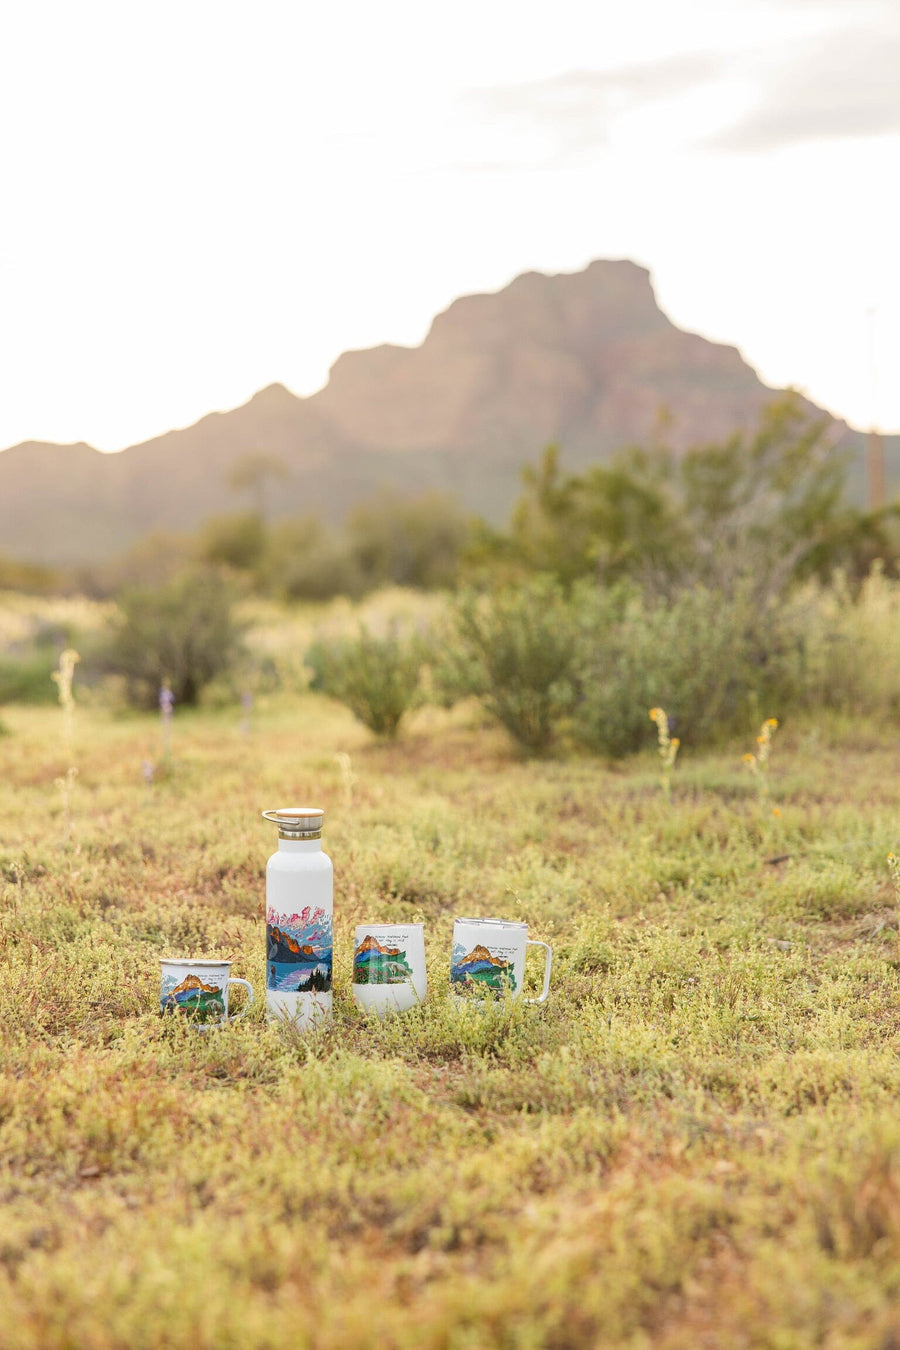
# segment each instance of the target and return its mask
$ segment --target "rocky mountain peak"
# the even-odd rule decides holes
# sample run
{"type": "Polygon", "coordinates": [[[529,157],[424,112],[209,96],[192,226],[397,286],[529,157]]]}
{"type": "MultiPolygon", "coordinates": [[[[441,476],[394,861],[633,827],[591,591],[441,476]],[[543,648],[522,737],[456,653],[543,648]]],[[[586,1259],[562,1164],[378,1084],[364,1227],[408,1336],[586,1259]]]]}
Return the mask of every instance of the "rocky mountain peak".
{"type": "Polygon", "coordinates": [[[423,344],[412,348],[389,345],[344,354],[334,363],[327,386],[309,398],[298,398],[280,384],[269,385],[240,407],[110,456],[80,444],[69,448],[28,443],[0,455],[0,548],[11,557],[46,563],[92,562],[120,550],[150,530],[191,530],[213,513],[239,510],[245,503],[228,484],[234,464],[259,450],[281,458],[289,472],[272,503],[273,514],[318,512],[334,520],[379,491],[453,490],[465,506],[497,522],[505,518],[519,488],[521,471],[550,441],[560,444],[564,466],[577,471],[606,458],[620,447],[652,441],[665,410],[667,440],[675,453],[755,426],[762,408],[773,396],[735,349],[677,329],[659,308],[647,269],[626,260],[596,260],[579,272],[553,275],[525,272],[496,293],[462,296],[435,318],[423,344]]]}

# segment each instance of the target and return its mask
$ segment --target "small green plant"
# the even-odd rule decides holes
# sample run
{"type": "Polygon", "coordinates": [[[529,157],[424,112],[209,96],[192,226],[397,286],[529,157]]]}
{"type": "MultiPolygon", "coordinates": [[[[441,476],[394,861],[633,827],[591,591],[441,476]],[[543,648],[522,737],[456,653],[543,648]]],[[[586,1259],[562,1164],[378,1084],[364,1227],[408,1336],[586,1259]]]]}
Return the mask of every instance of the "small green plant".
{"type": "Polygon", "coordinates": [[[768,802],[770,789],[769,774],[769,766],[772,738],[778,727],[778,719],[768,718],[763,722],[757,737],[757,752],[748,752],[743,757],[743,762],[754,776],[761,802],[768,802]]]}
{"type": "Polygon", "coordinates": [[[356,717],[376,735],[390,739],[396,737],[403,717],[421,703],[420,674],[423,662],[422,644],[415,636],[405,637],[393,632],[383,637],[375,636],[362,625],[356,637],[316,642],[307,653],[307,663],[312,671],[311,688],[321,691],[349,707],[356,717]]]}
{"type": "Polygon", "coordinates": [[[671,775],[674,767],[680,743],[679,737],[671,737],[668,717],[664,709],[656,707],[649,710],[649,718],[656,724],[658,743],[658,752],[662,768],[660,780],[666,800],[670,798],[671,775]]]}
{"type": "Polygon", "coordinates": [[[573,671],[575,635],[572,613],[558,584],[550,578],[539,577],[489,596],[470,591],[459,597],[452,616],[452,631],[436,674],[437,681],[453,689],[457,696],[476,695],[525,753],[539,755],[547,751],[560,721],[572,710],[575,698],[573,671]]]}

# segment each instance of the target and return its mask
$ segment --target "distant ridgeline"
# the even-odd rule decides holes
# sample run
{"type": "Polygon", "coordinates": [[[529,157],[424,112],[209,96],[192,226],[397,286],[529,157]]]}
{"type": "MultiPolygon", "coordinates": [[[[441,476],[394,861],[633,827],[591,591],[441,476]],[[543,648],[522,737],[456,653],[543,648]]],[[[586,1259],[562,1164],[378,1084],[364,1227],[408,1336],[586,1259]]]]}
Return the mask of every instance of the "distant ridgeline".
{"type": "MultiPolygon", "coordinates": [[[[559,443],[566,469],[577,472],[628,445],[664,442],[676,452],[752,427],[773,395],[735,349],[677,329],[658,308],[647,271],[628,261],[596,261],[577,274],[524,274],[498,293],[461,297],[435,319],[425,341],[414,349],[387,345],[340,356],[324,389],[309,398],[297,398],[279,384],[263,389],[245,405],[109,456],[87,446],[25,443],[0,453],[0,554],[20,560],[63,565],[97,562],[121,552],[152,530],[190,531],[212,515],[261,504],[270,517],[316,513],[333,522],[385,489],[410,495],[436,489],[457,493],[464,506],[500,524],[518,493],[522,466],[535,462],[546,444],[559,443]],[[247,476],[242,504],[236,467],[257,451],[283,470],[276,485],[247,476]]],[[[865,492],[865,438],[836,422],[838,445],[849,452],[851,494],[861,502],[865,492]]],[[[900,436],[884,439],[888,495],[900,488],[900,436]]]]}

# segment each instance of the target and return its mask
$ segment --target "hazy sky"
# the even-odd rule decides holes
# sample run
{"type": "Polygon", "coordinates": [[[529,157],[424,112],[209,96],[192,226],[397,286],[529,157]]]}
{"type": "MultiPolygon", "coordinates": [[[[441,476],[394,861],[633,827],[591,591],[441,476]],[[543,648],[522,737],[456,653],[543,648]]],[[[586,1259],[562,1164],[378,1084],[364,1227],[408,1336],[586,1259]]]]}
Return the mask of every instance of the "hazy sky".
{"type": "Polygon", "coordinates": [[[661,307],[682,327],[737,345],[769,384],[793,384],[856,425],[900,431],[900,0],[576,0],[454,0],[453,4],[415,0],[253,0],[144,0],[18,0],[0,10],[0,447],[26,439],[81,440],[112,450],[238,404],[274,380],[301,394],[316,390],[339,352],[382,342],[419,343],[434,315],[460,294],[498,289],[523,270],[574,271],[598,257],[628,257],[650,267],[661,307]]]}

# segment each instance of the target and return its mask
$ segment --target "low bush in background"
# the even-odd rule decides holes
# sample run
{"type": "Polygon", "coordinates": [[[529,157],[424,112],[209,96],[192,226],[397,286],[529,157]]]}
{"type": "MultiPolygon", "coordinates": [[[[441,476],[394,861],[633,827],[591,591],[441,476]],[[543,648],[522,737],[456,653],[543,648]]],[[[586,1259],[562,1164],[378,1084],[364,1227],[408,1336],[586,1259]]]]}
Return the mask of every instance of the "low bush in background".
{"type": "Polygon", "coordinates": [[[828,587],[814,586],[788,600],[787,608],[802,635],[803,651],[802,686],[806,706],[832,708],[840,711],[894,718],[900,717],[900,582],[886,577],[879,563],[855,591],[839,573],[828,587]]]}
{"type": "Polygon", "coordinates": [[[106,615],[105,608],[75,599],[29,597],[24,593],[5,593],[0,596],[0,703],[48,704],[57,702],[58,690],[51,677],[57,666],[59,655],[66,647],[74,646],[85,653],[94,654],[106,615]]]}
{"type": "Polygon", "coordinates": [[[259,567],[265,551],[267,542],[266,528],[262,517],[258,512],[251,511],[242,513],[216,516],[209,518],[200,531],[198,545],[200,556],[210,563],[227,566],[237,570],[249,570],[259,567]]]}
{"type": "Polygon", "coordinates": [[[666,708],[672,730],[684,745],[708,744],[757,722],[761,709],[776,705],[783,710],[798,703],[802,640],[791,617],[775,605],[760,611],[746,592],[730,596],[701,587],[682,592],[670,602],[650,599],[630,586],[608,591],[583,583],[573,591],[573,612],[578,631],[574,668],[578,693],[573,722],[574,737],[588,749],[616,757],[636,750],[647,742],[647,710],[654,705],[666,708]]]}
{"type": "Polygon", "coordinates": [[[6,593],[0,597],[0,704],[54,702],[58,694],[51,676],[63,647],[74,646],[81,652],[80,685],[93,701],[119,697],[122,684],[134,705],[156,709],[161,681],[168,679],[180,704],[194,704],[200,695],[226,703],[247,695],[300,692],[312,667],[314,687],[345,702],[379,736],[397,735],[406,712],[427,700],[449,704],[474,695],[526,754],[548,754],[557,744],[616,758],[651,745],[650,706],[664,707],[684,748],[709,745],[732,735],[746,736],[767,716],[828,709],[890,720],[900,719],[900,583],[877,566],[861,583],[836,575],[828,585],[808,580],[777,599],[761,597],[752,577],[726,592],[699,584],[667,593],[629,579],[608,587],[584,577],[568,586],[544,575],[467,589],[452,600],[409,590],[379,591],[358,605],[339,599],[327,606],[290,607],[244,596],[236,621],[231,586],[219,570],[194,571],[160,586],[130,589],[117,607],[76,599],[50,599],[6,593]],[[436,637],[400,636],[428,627],[436,637]],[[108,686],[97,682],[105,671],[118,675],[108,686]]]}
{"type": "Polygon", "coordinates": [[[574,674],[576,631],[573,609],[556,580],[540,576],[488,596],[469,589],[461,594],[454,606],[442,657],[436,671],[438,682],[452,696],[476,695],[524,752],[538,755],[547,752],[560,720],[571,710],[575,699],[574,674]]]}
{"type": "Polygon", "coordinates": [[[8,590],[30,595],[43,596],[68,594],[74,589],[65,574],[58,569],[12,558],[0,554],[0,591],[8,590]]]}
{"type": "Polygon", "coordinates": [[[346,532],[348,548],[366,588],[387,585],[409,586],[424,590],[446,589],[455,585],[460,555],[472,533],[472,522],[453,495],[428,491],[420,496],[406,499],[385,493],[357,508],[350,517],[346,532]]]}
{"type": "Polygon", "coordinates": [[[198,533],[196,555],[209,563],[227,566],[254,591],[285,600],[323,600],[342,595],[355,598],[385,586],[396,585],[431,591],[451,587],[455,582],[460,554],[471,534],[472,523],[452,496],[434,492],[406,498],[384,493],[357,508],[342,527],[332,526],[316,516],[289,517],[270,525],[257,510],[211,518],[198,533]]]}
{"type": "Polygon", "coordinates": [[[124,677],[129,700],[138,707],[155,708],[162,683],[167,681],[178,704],[195,705],[203,688],[228,668],[240,649],[240,629],[233,615],[234,592],[226,580],[215,570],[186,574],[158,589],[139,588],[125,592],[119,600],[120,611],[105,656],[106,669],[124,677]]]}
{"type": "Polygon", "coordinates": [[[900,716],[900,583],[886,579],[877,569],[854,597],[846,587],[811,586],[779,602],[761,599],[751,581],[726,593],[699,585],[664,598],[627,581],[608,588],[583,579],[566,593],[552,577],[535,577],[492,594],[463,593],[454,603],[435,671],[446,700],[475,694],[525,753],[545,754],[556,736],[565,736],[589,751],[617,758],[648,745],[648,708],[665,707],[672,731],[685,746],[701,747],[747,731],[767,715],[821,707],[891,717],[900,716]]]}
{"type": "Polygon", "coordinates": [[[397,734],[402,718],[422,701],[420,677],[425,656],[423,642],[415,635],[402,635],[395,631],[378,637],[362,626],[357,636],[317,641],[307,652],[307,663],[312,671],[311,688],[331,696],[349,707],[358,719],[377,735],[392,738],[397,734]]]}
{"type": "Polygon", "coordinates": [[[42,647],[0,657],[0,703],[16,703],[47,704],[57,701],[57,691],[50,676],[56,667],[56,654],[53,648],[42,647]]]}
{"type": "Polygon", "coordinates": [[[265,593],[290,601],[306,600],[321,601],[337,596],[358,597],[368,589],[356,559],[341,535],[313,516],[281,521],[270,529],[266,547],[258,566],[256,574],[259,588],[265,593]]]}

